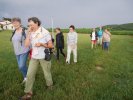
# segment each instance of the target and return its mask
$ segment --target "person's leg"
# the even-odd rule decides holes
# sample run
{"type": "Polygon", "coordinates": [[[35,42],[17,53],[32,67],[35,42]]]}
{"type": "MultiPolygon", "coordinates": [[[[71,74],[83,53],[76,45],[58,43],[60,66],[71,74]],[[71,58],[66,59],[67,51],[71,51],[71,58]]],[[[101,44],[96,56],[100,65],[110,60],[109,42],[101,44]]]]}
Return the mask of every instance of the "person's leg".
{"type": "Polygon", "coordinates": [[[92,42],[91,49],[93,49],[93,45],[94,45],[92,42]]]}
{"type": "Polygon", "coordinates": [[[73,52],[74,58],[73,56],[74,60],[74,63],[77,63],[77,46],[76,44],[74,50],[73,48],[73,52]]]}
{"type": "Polygon", "coordinates": [[[29,52],[25,53],[20,55],[20,62],[19,67],[22,73],[24,78],[26,78],[27,72],[27,60],[29,52]]]}
{"type": "Polygon", "coordinates": [[[20,61],[20,55],[16,55],[17,63],[18,63],[18,67],[19,67],[20,61]]]}
{"type": "Polygon", "coordinates": [[[108,42],[104,42],[104,50],[108,50],[108,42]]]}
{"type": "Polygon", "coordinates": [[[91,49],[93,49],[93,41],[91,41],[91,49]]]}
{"type": "Polygon", "coordinates": [[[17,63],[18,63],[18,67],[23,76],[24,79],[25,77],[25,71],[24,73],[22,66],[23,68],[22,62],[21,64],[22,60],[21,62],[22,58],[21,60],[21,55],[16,55],[17,63]]]}
{"type": "Polygon", "coordinates": [[[103,42],[103,50],[105,50],[106,46],[106,42],[103,42]]]}
{"type": "Polygon", "coordinates": [[[100,45],[102,45],[102,37],[100,37],[99,40],[100,45]]]}
{"type": "Polygon", "coordinates": [[[95,49],[96,47],[96,43],[97,41],[95,39],[94,43],[95,49]]]}
{"type": "Polygon", "coordinates": [[[62,48],[60,48],[61,55],[62,54],[65,58],[65,53],[64,53],[62,48]]]}
{"type": "MultiPolygon", "coordinates": [[[[16,55],[17,62],[18,64],[18,68],[20,64],[20,55],[16,55]]],[[[20,68],[19,69],[20,71],[20,68]]]]}
{"type": "Polygon", "coordinates": [[[57,48],[57,60],[59,60],[59,48],[57,48]]]}
{"type": "Polygon", "coordinates": [[[106,48],[108,52],[109,49],[109,42],[106,42],[106,48]]]}
{"type": "Polygon", "coordinates": [[[104,44],[104,50],[107,50],[107,46],[105,41],[104,44]]]}
{"type": "Polygon", "coordinates": [[[100,42],[99,36],[97,42],[98,46],[100,44],[99,40],[100,42]]]}
{"type": "Polygon", "coordinates": [[[71,51],[72,51],[71,46],[68,45],[67,52],[67,57],[66,62],[69,63],[70,63],[70,59],[71,51]]]}
{"type": "Polygon", "coordinates": [[[43,59],[39,60],[44,73],[44,75],[46,82],[47,86],[52,86],[53,84],[51,72],[51,61],[47,61],[43,59]]]}
{"type": "Polygon", "coordinates": [[[32,88],[35,80],[35,77],[39,63],[39,60],[35,59],[32,58],[30,61],[28,70],[27,74],[27,78],[25,86],[25,88],[24,92],[27,93],[32,92],[32,88]]]}
{"type": "MultiPolygon", "coordinates": [[[[19,69],[22,74],[24,79],[22,83],[25,83],[26,79],[27,70],[23,69],[22,66],[23,68],[21,55],[16,55],[16,57],[19,69]]],[[[26,68],[27,68],[27,67],[26,66],[26,68]]]]}
{"type": "Polygon", "coordinates": [[[102,40],[102,51],[104,48],[104,44],[102,40]]]}

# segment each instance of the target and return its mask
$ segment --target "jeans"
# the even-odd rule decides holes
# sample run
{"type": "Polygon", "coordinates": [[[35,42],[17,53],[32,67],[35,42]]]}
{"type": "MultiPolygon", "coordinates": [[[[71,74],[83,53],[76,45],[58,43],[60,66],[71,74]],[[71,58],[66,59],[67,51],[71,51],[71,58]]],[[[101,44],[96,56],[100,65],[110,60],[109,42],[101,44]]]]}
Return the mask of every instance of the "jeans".
{"type": "Polygon", "coordinates": [[[103,48],[104,50],[108,50],[109,46],[109,42],[103,42],[103,48]]]}
{"type": "Polygon", "coordinates": [[[17,55],[16,56],[17,60],[19,69],[21,72],[24,78],[26,78],[27,72],[27,63],[26,65],[27,61],[27,60],[29,52],[23,54],[17,55]]]}

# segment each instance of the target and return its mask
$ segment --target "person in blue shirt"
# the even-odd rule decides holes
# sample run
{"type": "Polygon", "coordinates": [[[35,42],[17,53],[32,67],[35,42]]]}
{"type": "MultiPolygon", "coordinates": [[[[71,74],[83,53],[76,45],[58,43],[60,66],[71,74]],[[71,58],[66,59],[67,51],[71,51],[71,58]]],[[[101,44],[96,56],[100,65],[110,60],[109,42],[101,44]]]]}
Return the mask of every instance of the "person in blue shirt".
{"type": "Polygon", "coordinates": [[[102,27],[100,27],[98,33],[97,32],[98,36],[98,40],[97,43],[98,45],[102,45],[102,38],[103,32],[102,27]]]}

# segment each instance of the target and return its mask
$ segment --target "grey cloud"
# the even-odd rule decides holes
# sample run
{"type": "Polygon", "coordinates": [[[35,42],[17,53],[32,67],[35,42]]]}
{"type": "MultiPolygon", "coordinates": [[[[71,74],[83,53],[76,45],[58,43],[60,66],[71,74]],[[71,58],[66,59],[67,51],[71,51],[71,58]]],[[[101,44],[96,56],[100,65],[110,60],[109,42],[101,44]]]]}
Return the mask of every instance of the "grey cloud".
{"type": "Polygon", "coordinates": [[[12,17],[17,16],[22,18],[24,25],[28,24],[27,23],[27,18],[32,16],[36,16],[40,18],[42,22],[45,27],[51,27],[51,17],[53,17],[54,21],[54,25],[56,28],[56,26],[64,28],[68,27],[70,24],[74,24],[77,27],[94,27],[107,24],[114,24],[129,23],[133,22],[133,15],[132,10],[133,12],[133,5],[132,7],[133,1],[133,0],[20,0],[1,0],[0,3],[0,17],[12,17]]]}

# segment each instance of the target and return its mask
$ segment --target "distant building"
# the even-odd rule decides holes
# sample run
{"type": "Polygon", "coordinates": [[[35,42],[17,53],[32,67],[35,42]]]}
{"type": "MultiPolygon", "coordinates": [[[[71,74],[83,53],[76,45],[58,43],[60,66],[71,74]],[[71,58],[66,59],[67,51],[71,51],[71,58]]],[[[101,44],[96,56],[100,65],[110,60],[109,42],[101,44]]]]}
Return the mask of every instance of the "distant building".
{"type": "Polygon", "coordinates": [[[7,20],[3,20],[5,21],[0,21],[0,30],[3,30],[1,29],[6,30],[14,30],[14,28],[11,22],[7,20]]]}
{"type": "Polygon", "coordinates": [[[0,25],[0,31],[1,31],[3,26],[2,25],[1,23],[0,25]]]}

